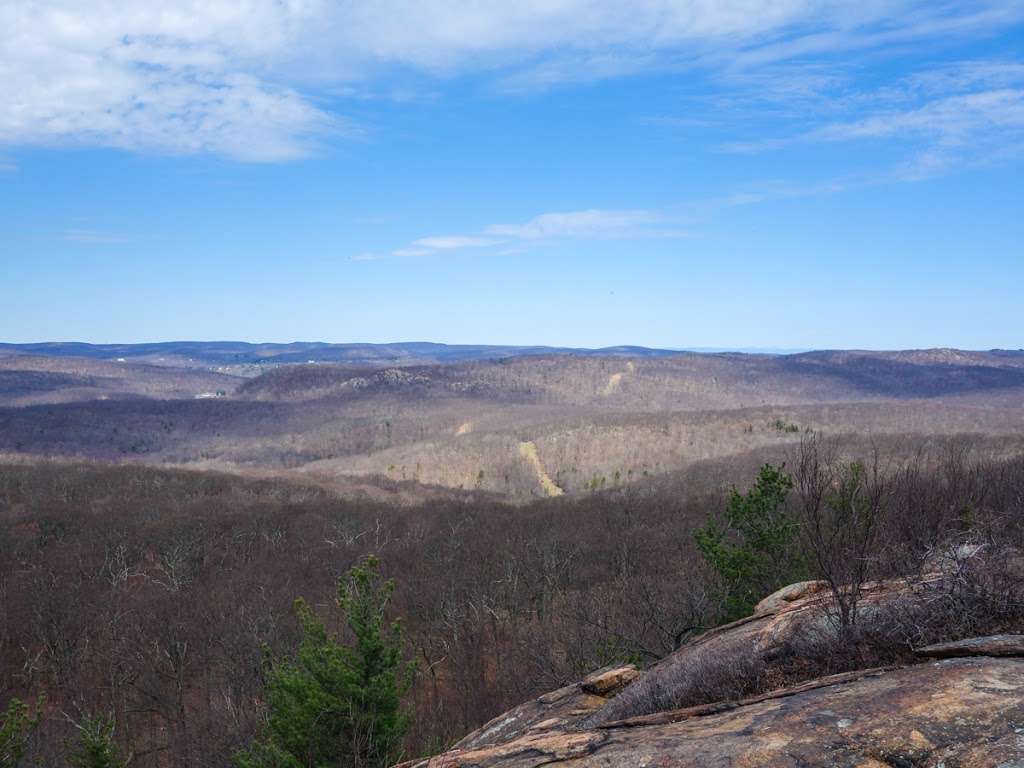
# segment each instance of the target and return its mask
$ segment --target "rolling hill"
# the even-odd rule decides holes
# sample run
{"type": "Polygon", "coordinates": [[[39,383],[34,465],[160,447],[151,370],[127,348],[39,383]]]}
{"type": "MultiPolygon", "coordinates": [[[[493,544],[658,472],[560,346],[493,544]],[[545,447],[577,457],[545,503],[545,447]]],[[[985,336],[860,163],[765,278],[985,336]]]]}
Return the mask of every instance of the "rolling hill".
{"type": "MultiPolygon", "coordinates": [[[[1024,436],[1024,352],[931,350],[889,352],[826,351],[784,355],[721,353],[574,354],[524,353],[498,358],[427,364],[275,363],[255,377],[232,376],[202,367],[138,362],[157,352],[147,347],[131,360],[13,354],[0,358],[0,452],[28,456],[54,456],[213,468],[229,471],[297,473],[312,480],[346,486],[361,478],[499,493],[514,498],[595,491],[678,473],[700,462],[754,455],[768,458],[789,450],[808,429],[851,439],[884,439],[894,450],[908,435],[945,440],[961,435],[1000,452],[1024,436]]],[[[442,348],[454,355],[497,348],[442,348]]],[[[102,355],[122,353],[126,347],[109,347],[102,355]]],[[[232,354],[230,345],[206,355],[232,354]]]]}

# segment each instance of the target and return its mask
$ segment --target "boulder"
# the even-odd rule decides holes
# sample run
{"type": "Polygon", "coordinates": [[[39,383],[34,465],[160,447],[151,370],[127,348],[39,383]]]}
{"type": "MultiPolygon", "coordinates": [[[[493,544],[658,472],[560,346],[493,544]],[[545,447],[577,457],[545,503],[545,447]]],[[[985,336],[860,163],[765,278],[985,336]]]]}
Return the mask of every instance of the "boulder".
{"type": "Polygon", "coordinates": [[[821,594],[828,588],[826,582],[817,580],[813,581],[805,581],[794,583],[780,589],[761,600],[756,606],[754,612],[755,614],[774,612],[788,604],[811,596],[821,594]]]}
{"type": "Polygon", "coordinates": [[[581,682],[581,687],[585,692],[601,696],[609,697],[615,694],[638,676],[639,672],[633,664],[621,667],[601,670],[590,675],[581,682]]]}

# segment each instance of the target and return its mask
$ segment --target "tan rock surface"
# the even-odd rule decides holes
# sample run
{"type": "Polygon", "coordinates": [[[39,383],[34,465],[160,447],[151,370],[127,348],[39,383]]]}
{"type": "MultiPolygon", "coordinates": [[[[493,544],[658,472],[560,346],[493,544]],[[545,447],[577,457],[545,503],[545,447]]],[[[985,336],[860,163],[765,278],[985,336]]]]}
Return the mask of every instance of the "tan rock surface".
{"type": "Polygon", "coordinates": [[[1024,657],[1024,635],[1014,634],[1003,634],[932,645],[917,649],[915,653],[923,657],[936,658],[948,658],[974,656],[1019,656],[1024,657]]]}
{"type": "Polygon", "coordinates": [[[557,762],[582,767],[671,766],[678,768],[809,768],[813,766],[915,768],[1015,768],[1024,762],[1024,659],[983,657],[943,660],[885,672],[870,673],[851,680],[769,697],[722,712],[668,722],[616,725],[584,731],[560,730],[529,731],[505,743],[473,749],[456,749],[418,764],[426,768],[532,768],[557,762]]]}
{"type": "MultiPolygon", "coordinates": [[[[694,639],[644,672],[616,698],[587,719],[589,727],[639,714],[677,708],[679,703],[700,699],[707,685],[702,670],[717,664],[721,658],[731,658],[754,665],[758,660],[773,658],[791,639],[805,637],[816,631],[828,630],[828,621],[824,609],[830,594],[820,582],[801,582],[774,593],[760,603],[760,610],[751,616],[714,629],[694,639]]],[[[902,579],[865,584],[860,601],[861,610],[866,612],[907,600],[913,601],[918,591],[941,580],[942,575],[934,574],[921,579],[902,579]]]]}
{"type": "MultiPolygon", "coordinates": [[[[806,582],[783,589],[763,601],[755,615],[705,633],[641,674],[631,666],[599,670],[581,681],[516,707],[458,742],[451,750],[428,760],[407,763],[408,768],[528,768],[555,763],[608,768],[644,767],[709,768],[1024,768],[1024,635],[998,635],[919,649],[922,657],[955,657],[903,667],[856,671],[819,679],[736,701],[709,701],[702,671],[722,660],[768,660],[789,640],[828,625],[822,610],[829,593],[818,584],[806,582]]],[[[860,609],[901,608],[903,601],[917,601],[944,576],[937,574],[865,585],[860,609]]]]}
{"type": "Polygon", "coordinates": [[[827,583],[815,580],[794,583],[780,589],[761,600],[756,606],[754,611],[755,615],[763,613],[776,611],[790,603],[815,595],[819,595],[827,589],[827,583]]]}
{"type": "Polygon", "coordinates": [[[579,682],[556,690],[520,705],[498,717],[466,736],[454,746],[458,749],[477,749],[502,743],[527,732],[551,730],[556,727],[562,730],[573,726],[603,707],[611,696],[639,674],[633,665],[619,667],[608,667],[591,674],[579,682]]]}
{"type": "Polygon", "coordinates": [[[598,671],[585,678],[580,684],[583,691],[601,696],[611,696],[639,676],[638,670],[632,665],[626,666],[598,671]]]}

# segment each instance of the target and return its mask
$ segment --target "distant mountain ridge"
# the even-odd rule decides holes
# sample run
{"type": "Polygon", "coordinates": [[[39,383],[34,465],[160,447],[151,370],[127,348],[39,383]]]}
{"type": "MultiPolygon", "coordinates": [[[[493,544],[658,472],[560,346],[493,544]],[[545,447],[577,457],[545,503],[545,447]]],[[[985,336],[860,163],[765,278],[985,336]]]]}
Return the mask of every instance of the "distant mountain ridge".
{"type": "Polygon", "coordinates": [[[793,349],[735,349],[699,347],[672,349],[625,345],[597,348],[567,347],[536,345],[494,345],[448,344],[430,342],[360,343],[297,342],[287,343],[256,343],[233,341],[170,341],[166,342],[130,344],[93,344],[81,342],[45,342],[21,344],[0,343],[0,355],[29,355],[49,357],[75,357],[99,360],[115,360],[181,367],[215,367],[319,362],[371,366],[397,366],[479,361],[543,355],[568,355],[578,357],[610,357],[661,358],[687,354],[719,354],[849,356],[869,356],[917,362],[951,362],[967,363],[985,356],[999,357],[1011,364],[1024,363],[1024,350],[995,350],[980,352],[951,349],[936,349],[881,352],[854,350],[813,351],[793,349]]]}
{"type": "Polygon", "coordinates": [[[659,349],[626,345],[597,349],[543,346],[485,345],[453,345],[429,342],[403,342],[382,344],[307,342],[275,343],[170,341],[138,344],[92,344],[80,342],[46,342],[23,344],[0,343],[0,355],[31,355],[53,357],[78,357],[107,360],[123,358],[127,361],[155,364],[221,366],[272,363],[276,364],[322,362],[386,366],[476,361],[538,355],[564,354],[578,356],[664,357],[681,354],[680,350],[659,349]]]}
{"type": "Polygon", "coordinates": [[[296,471],[344,486],[352,476],[487,492],[520,499],[539,494],[577,494],[684,471],[699,462],[754,455],[779,459],[809,431],[890,441],[892,447],[919,439],[981,441],[996,451],[1024,444],[1024,351],[977,352],[943,349],[884,352],[834,350],[785,355],[683,352],[624,347],[601,351],[431,345],[260,345],[196,342],[158,345],[5,345],[0,348],[0,454],[197,465],[235,471],[296,471]]]}

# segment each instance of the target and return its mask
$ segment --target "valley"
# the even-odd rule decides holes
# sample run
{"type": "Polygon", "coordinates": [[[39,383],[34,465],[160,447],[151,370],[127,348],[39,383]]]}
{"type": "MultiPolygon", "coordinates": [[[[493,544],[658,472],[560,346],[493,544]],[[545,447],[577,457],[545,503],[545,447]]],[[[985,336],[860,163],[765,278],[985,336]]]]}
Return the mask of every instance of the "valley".
{"type": "MultiPolygon", "coordinates": [[[[405,656],[416,669],[402,703],[413,715],[396,755],[434,757],[426,765],[530,765],[571,754],[577,739],[601,755],[607,730],[628,721],[625,755],[681,708],[764,707],[836,675],[869,692],[876,686],[941,691],[911,648],[1021,628],[1017,551],[1024,545],[1020,490],[1024,467],[1024,352],[937,350],[790,354],[586,352],[447,351],[445,360],[374,358],[376,348],[360,348],[358,361],[304,361],[225,364],[233,345],[189,346],[190,360],[123,346],[76,358],[67,347],[4,350],[0,369],[0,693],[69,710],[109,711],[122,729],[118,742],[146,768],[229,764],[264,726],[265,654],[291,659],[303,630],[296,618],[297,597],[338,637],[349,637],[335,602],[353,567],[373,556],[397,585],[389,611],[406,619],[405,656]],[[847,580],[851,562],[892,586],[931,572],[937,553],[984,546],[985,559],[968,563],[931,595],[857,628],[855,647],[801,629],[762,659],[730,639],[732,620],[774,589],[832,572],[847,580]],[[734,608],[702,538],[775,467],[787,481],[778,513],[793,516],[781,546],[749,573],[742,608],[734,608]],[[831,537],[815,539],[814,483],[830,515],[874,515],[870,529],[829,516],[831,537]],[[632,682],[578,699],[595,673],[632,682]],[[885,664],[905,671],[876,683],[863,683],[861,671],[885,664]],[[700,644],[722,631],[725,639],[709,657],[700,644]],[[834,500],[846,482],[852,490],[848,508],[834,500]],[[578,721],[580,711],[611,721],[578,721]],[[547,721],[542,742],[533,727],[547,721]]],[[[58,763],[74,721],[51,716],[40,726],[35,755],[58,763]]],[[[822,598],[790,612],[764,613],[736,623],[753,629],[830,605],[822,598]]],[[[982,735],[967,728],[961,740],[971,748],[982,735]]],[[[750,745],[741,739],[727,747],[739,754],[750,745]]]]}
{"type": "MultiPolygon", "coordinates": [[[[217,372],[224,353],[218,345],[212,352],[192,351],[208,368],[81,358],[12,354],[0,358],[0,453],[189,467],[251,474],[283,472],[343,489],[349,481],[378,478],[391,482],[494,493],[518,501],[564,492],[575,494],[644,483],[679,472],[699,462],[752,454],[783,454],[810,431],[855,441],[869,437],[894,449],[902,442],[961,437],[999,453],[1014,449],[1024,432],[1024,353],[935,350],[886,353],[822,352],[789,355],[685,354],[523,354],[482,361],[476,349],[446,364],[354,365],[323,362],[275,365],[256,377],[239,377],[217,372]]],[[[149,357],[124,346],[109,352],[133,360],[149,357]]]]}

